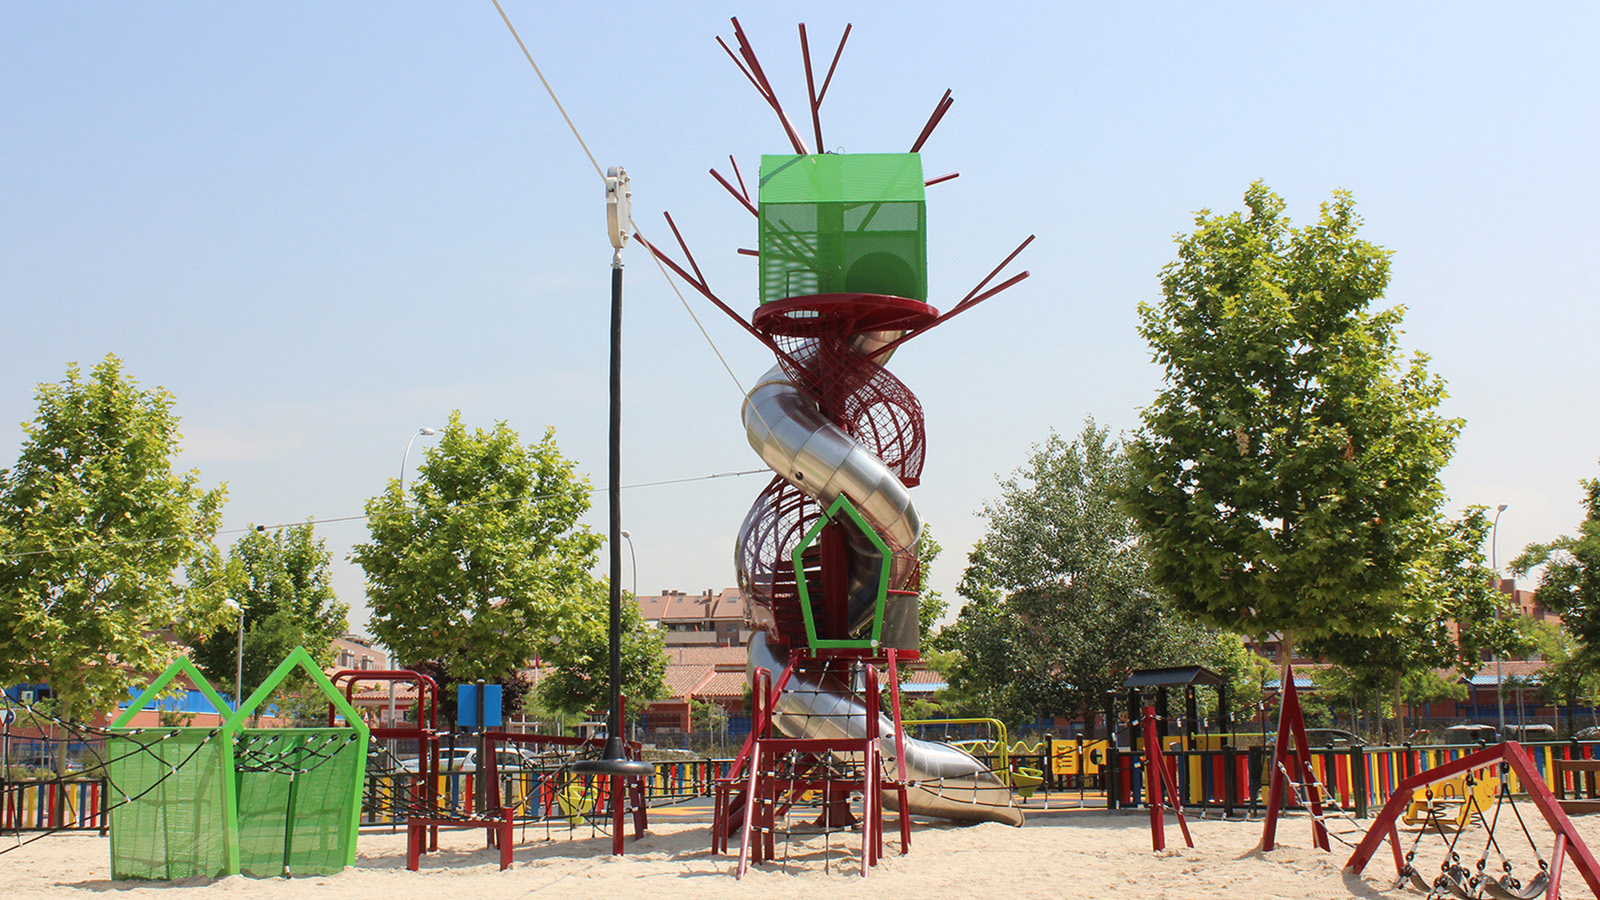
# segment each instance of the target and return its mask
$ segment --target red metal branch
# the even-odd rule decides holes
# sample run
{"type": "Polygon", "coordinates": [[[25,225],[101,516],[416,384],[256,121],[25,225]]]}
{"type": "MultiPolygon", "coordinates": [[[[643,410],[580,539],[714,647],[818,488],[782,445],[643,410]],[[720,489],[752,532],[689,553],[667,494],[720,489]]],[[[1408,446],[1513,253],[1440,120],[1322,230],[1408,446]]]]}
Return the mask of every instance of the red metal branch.
{"type": "Polygon", "coordinates": [[[710,173],[715,180],[720,184],[753,215],[759,216],[758,210],[749,200],[746,195],[737,190],[722,176],[715,169],[711,169],[710,173]]]}
{"type": "Polygon", "coordinates": [[[910,150],[913,153],[919,152],[922,146],[953,103],[951,91],[947,90],[939,102],[910,150]]]}
{"type": "Polygon", "coordinates": [[[811,116],[816,142],[819,153],[824,146],[819,116],[820,102],[815,86],[805,24],[799,23],[799,33],[811,116]]]}
{"type": "Polygon", "coordinates": [[[759,258],[760,254],[758,250],[746,248],[739,248],[735,251],[740,255],[745,255],[759,258]]]}
{"type": "MultiPolygon", "coordinates": [[[[847,23],[835,54],[816,100],[819,104],[823,101],[849,35],[853,26],[847,23]]],[[[819,153],[821,148],[819,144],[819,153]]]]}
{"type": "Polygon", "coordinates": [[[689,264],[694,271],[699,283],[705,284],[705,279],[681,234],[669,212],[664,211],[663,215],[676,239],[684,253],[689,264]]]}
{"type": "Polygon", "coordinates": [[[934,185],[955,179],[960,176],[958,172],[947,173],[925,181],[925,187],[934,185]]]}
{"type": "Polygon", "coordinates": [[[1030,277],[1031,273],[1024,271],[988,291],[957,306],[920,329],[908,332],[869,355],[869,359],[878,357],[887,353],[914,337],[918,336],[970,309],[987,299],[1030,277]]]}
{"type": "Polygon", "coordinates": [[[747,186],[744,182],[735,158],[731,153],[729,156],[730,164],[733,170],[741,191],[745,200],[749,201],[750,197],[747,186]]]}
{"type": "Polygon", "coordinates": [[[651,252],[653,256],[670,268],[681,278],[692,286],[722,311],[762,343],[776,352],[778,348],[773,340],[761,333],[713,293],[709,289],[706,285],[698,281],[673,260],[636,231],[634,237],[651,252]]]}
{"type": "Polygon", "coordinates": [[[962,300],[958,302],[955,308],[959,309],[973,301],[973,297],[980,291],[1007,265],[1035,239],[1035,235],[1030,235],[966,295],[962,300]]]}
{"type": "Polygon", "coordinates": [[[734,62],[739,69],[757,90],[762,93],[764,100],[766,95],[761,83],[751,73],[740,58],[719,36],[716,40],[734,62]]]}
{"type": "Polygon", "coordinates": [[[736,17],[731,19],[741,55],[750,68],[750,74],[757,85],[758,89],[777,115],[797,154],[810,155],[809,150],[784,111],[736,17]]]}

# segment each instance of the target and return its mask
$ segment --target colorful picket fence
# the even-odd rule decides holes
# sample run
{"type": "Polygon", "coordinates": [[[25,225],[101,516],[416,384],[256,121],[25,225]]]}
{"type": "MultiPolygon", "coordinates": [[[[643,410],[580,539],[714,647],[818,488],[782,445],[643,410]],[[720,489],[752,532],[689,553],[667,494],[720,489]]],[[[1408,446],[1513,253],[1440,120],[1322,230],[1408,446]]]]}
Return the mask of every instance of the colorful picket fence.
{"type": "MultiPolygon", "coordinates": [[[[1354,748],[1311,750],[1311,768],[1327,795],[1337,799],[1339,806],[1360,817],[1384,804],[1403,779],[1482,749],[1475,745],[1440,746],[1354,748]]],[[[1264,805],[1270,776],[1271,750],[1261,747],[1184,750],[1181,741],[1173,741],[1165,758],[1186,806],[1256,814],[1264,805]]],[[[1108,806],[1141,806],[1145,787],[1142,757],[1124,750],[1110,749],[1107,755],[1108,806]]],[[[1600,759],[1600,743],[1561,743],[1523,744],[1549,788],[1556,790],[1554,759],[1600,759]]],[[[1513,776],[1510,783],[1513,792],[1522,792],[1513,776]]],[[[1286,803],[1295,806],[1295,798],[1287,796],[1286,803]]]]}
{"type": "Polygon", "coordinates": [[[79,779],[43,781],[0,781],[0,832],[52,830],[106,830],[108,823],[105,806],[106,794],[102,780],[79,779]]]}

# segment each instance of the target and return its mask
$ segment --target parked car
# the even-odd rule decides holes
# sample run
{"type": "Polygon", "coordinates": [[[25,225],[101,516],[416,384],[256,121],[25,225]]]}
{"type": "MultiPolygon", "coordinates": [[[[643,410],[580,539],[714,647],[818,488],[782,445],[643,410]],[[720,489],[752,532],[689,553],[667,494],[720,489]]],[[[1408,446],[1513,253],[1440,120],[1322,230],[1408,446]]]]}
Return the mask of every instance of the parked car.
{"type": "Polygon", "coordinates": [[[1365,741],[1359,736],[1346,730],[1329,728],[1308,728],[1306,730],[1309,747],[1314,750],[1327,748],[1346,749],[1365,746],[1365,741]]]}
{"type": "MultiPolygon", "coordinates": [[[[477,748],[456,747],[453,753],[448,749],[441,749],[439,755],[439,772],[474,772],[477,768],[477,748]]],[[[519,749],[502,747],[496,749],[496,768],[498,772],[520,771],[540,767],[538,757],[519,749]]],[[[421,758],[404,760],[402,767],[405,772],[418,773],[421,767],[421,758]]]]}
{"type": "Polygon", "coordinates": [[[1557,738],[1554,726],[1542,723],[1522,726],[1510,725],[1506,726],[1506,735],[1507,739],[1523,742],[1534,742],[1555,741],[1557,738]]]}
{"type": "Polygon", "coordinates": [[[1583,741],[1600,741],[1600,726],[1592,726],[1577,731],[1572,735],[1573,739],[1583,741]]]}
{"type": "Polygon", "coordinates": [[[1457,745],[1483,743],[1498,743],[1500,739],[1494,726],[1486,724],[1462,724],[1448,727],[1444,731],[1444,743],[1457,745]]]}

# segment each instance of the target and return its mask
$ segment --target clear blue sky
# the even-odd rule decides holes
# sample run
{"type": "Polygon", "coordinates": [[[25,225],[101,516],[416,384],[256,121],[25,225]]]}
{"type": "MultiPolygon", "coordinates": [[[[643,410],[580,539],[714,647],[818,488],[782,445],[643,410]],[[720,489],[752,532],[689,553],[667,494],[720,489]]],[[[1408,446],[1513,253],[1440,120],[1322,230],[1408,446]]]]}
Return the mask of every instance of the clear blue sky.
{"type": "MultiPolygon", "coordinates": [[[[1197,209],[1236,209],[1250,180],[1263,178],[1305,223],[1335,188],[1353,191],[1369,237],[1395,251],[1389,301],[1407,305],[1405,347],[1426,352],[1451,389],[1447,412],[1468,420],[1446,480],[1455,505],[1510,503],[1500,523],[1499,557],[1577,526],[1579,479],[1600,474],[1595,256],[1600,247],[1599,13],[1592,4],[1002,4],[814,2],[803,7],[817,57],[829,53],[846,21],[855,27],[823,112],[829,149],[904,151],[947,86],[957,102],[924,151],[926,170],[963,176],[929,190],[933,303],[948,307],[1028,233],[1030,281],[905,347],[891,367],[925,404],[930,458],[915,499],[947,550],[930,581],[949,596],[996,486],[1052,428],[1072,435],[1088,415],[1117,431],[1133,428],[1160,380],[1135,329],[1135,304],[1156,297],[1158,272],[1197,209]]],[[[0,281],[7,349],[0,356],[0,466],[15,458],[36,385],[115,351],[141,383],[175,392],[186,438],[182,464],[228,486],[227,527],[352,516],[397,473],[408,437],[457,409],[475,426],[505,419],[531,441],[552,425],[565,452],[603,483],[609,259],[601,183],[487,0],[480,3],[8,4],[0,14],[0,281]]],[[[612,8],[504,0],[508,12],[602,164],[628,167],[640,226],[663,237],[660,210],[672,210],[715,289],[741,311],[755,306],[753,222],[705,173],[734,153],[748,176],[762,153],[787,149],[774,118],[713,41],[740,18],[793,115],[804,113],[794,6],[685,3],[612,8]]],[[[739,427],[740,393],[642,248],[627,249],[624,483],[649,482],[760,468],[739,427]]],[[[624,503],[644,593],[731,586],[733,537],[764,476],[628,490],[624,503]]],[[[745,384],[770,366],[770,354],[694,296],[688,299],[745,384]]],[[[361,572],[342,560],[365,526],[347,521],[319,529],[340,561],[335,583],[364,625],[361,572]]]]}

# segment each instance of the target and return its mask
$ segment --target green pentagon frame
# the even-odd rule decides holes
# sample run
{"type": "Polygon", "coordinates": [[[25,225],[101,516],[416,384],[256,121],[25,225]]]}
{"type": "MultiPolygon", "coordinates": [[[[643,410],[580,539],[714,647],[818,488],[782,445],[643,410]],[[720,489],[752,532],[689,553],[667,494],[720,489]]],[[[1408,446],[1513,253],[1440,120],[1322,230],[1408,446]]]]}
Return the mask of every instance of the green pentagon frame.
{"type": "Polygon", "coordinates": [[[791,554],[808,643],[810,649],[875,649],[879,647],[885,613],[891,565],[892,550],[846,495],[840,493],[791,554]],[[803,551],[815,541],[822,530],[841,511],[857,524],[880,553],[881,565],[870,639],[822,639],[818,637],[802,560],[803,551]]]}

